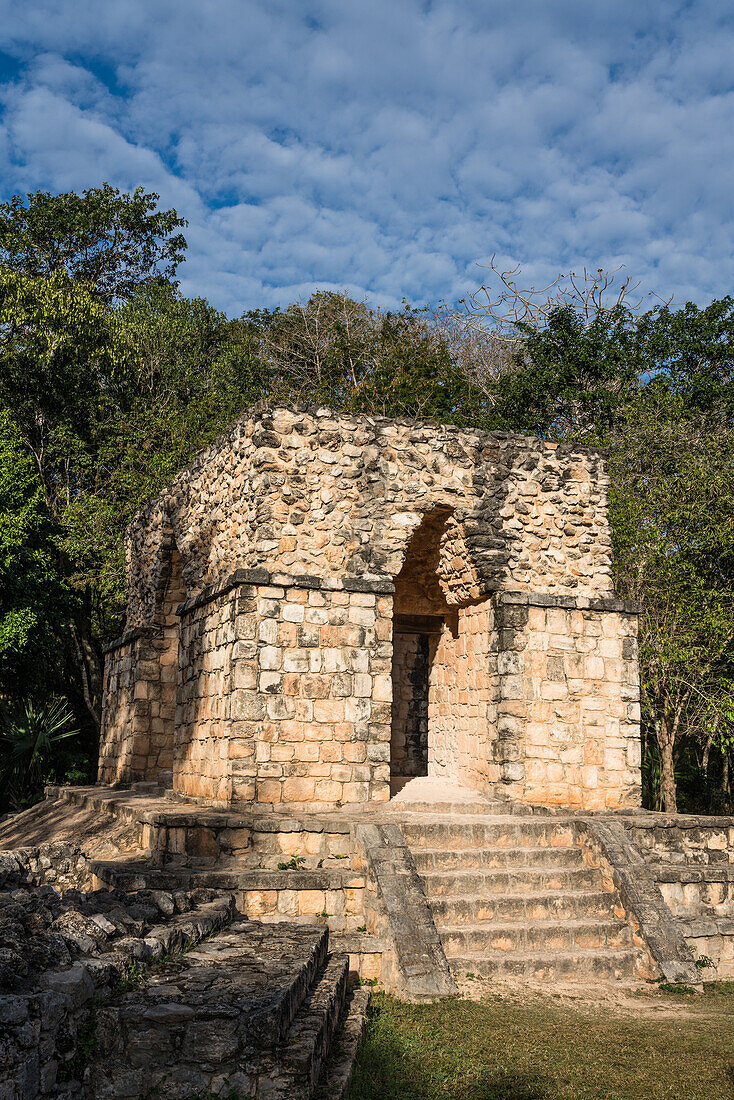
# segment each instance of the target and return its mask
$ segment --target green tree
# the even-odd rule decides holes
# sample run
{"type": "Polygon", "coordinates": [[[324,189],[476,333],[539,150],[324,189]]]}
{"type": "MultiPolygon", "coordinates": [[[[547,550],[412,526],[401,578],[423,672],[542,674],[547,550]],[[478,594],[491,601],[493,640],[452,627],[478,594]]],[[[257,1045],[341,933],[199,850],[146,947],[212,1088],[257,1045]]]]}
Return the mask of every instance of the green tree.
{"type": "Polygon", "coordinates": [[[174,210],[157,210],[158,195],[139,188],[132,194],[123,193],[104,182],[101,187],[91,188],[79,194],[69,192],[57,195],[41,191],[23,196],[15,195],[8,204],[0,204],[0,265],[23,275],[44,279],[62,270],[74,282],[88,285],[106,304],[131,297],[140,284],[160,276],[172,279],[185,254],[186,240],[178,230],[187,224],[174,210]]]}
{"type": "Polygon", "coordinates": [[[455,363],[444,341],[436,336],[419,312],[407,306],[398,313],[387,313],[379,316],[369,346],[369,356],[358,383],[345,405],[350,411],[398,417],[430,419],[462,425],[481,423],[483,412],[483,397],[477,386],[455,363]]]}
{"type": "Polygon", "coordinates": [[[58,565],[58,556],[52,540],[54,530],[34,464],[23,445],[21,436],[8,410],[0,407],[0,694],[11,696],[40,689],[47,674],[48,665],[60,660],[58,636],[70,609],[70,595],[58,565]]]}
{"type": "Polygon", "coordinates": [[[255,335],[264,372],[263,385],[271,397],[322,404],[347,411],[390,416],[421,417],[461,423],[476,422],[480,416],[483,398],[476,384],[455,364],[443,336],[420,311],[407,305],[399,312],[384,312],[336,292],[317,292],[304,302],[295,303],[283,311],[256,311],[245,315],[241,322],[255,335]]]}
{"type": "Polygon", "coordinates": [[[722,422],[714,432],[708,424],[681,414],[681,399],[654,385],[626,413],[624,429],[609,436],[611,485],[610,516],[613,531],[615,583],[619,595],[641,601],[640,649],[643,731],[654,743],[660,766],[660,800],[667,811],[677,810],[676,771],[688,744],[714,743],[726,753],[732,728],[732,670],[734,659],[734,433],[722,422]]]}
{"type": "Polygon", "coordinates": [[[119,631],[124,603],[124,566],[122,533],[136,510],[167,483],[185,465],[235,419],[242,409],[263,397],[266,375],[257,354],[257,342],[249,328],[224,316],[202,299],[186,299],[164,280],[144,284],[130,301],[116,311],[115,322],[124,345],[133,351],[126,370],[116,375],[98,403],[93,438],[93,460],[86,463],[82,485],[65,507],[62,546],[73,567],[72,580],[76,587],[92,593],[96,633],[106,637],[119,631]]]}
{"type": "Polygon", "coordinates": [[[73,521],[78,505],[98,479],[105,425],[120,418],[117,396],[137,359],[136,349],[121,332],[114,302],[130,298],[136,286],[159,282],[162,270],[173,274],[186,242],[175,231],[183,222],[174,211],[155,212],[156,195],[123,195],[106,185],[83,193],[51,196],[40,192],[24,201],[18,195],[0,209],[0,405],[12,410],[25,452],[32,458],[53,534],[60,570],[71,596],[60,642],[69,694],[96,728],[99,724],[102,664],[100,643],[111,619],[97,585],[89,582],[75,559],[73,521]]]}
{"type": "Polygon", "coordinates": [[[60,743],[78,735],[79,731],[71,726],[73,716],[64,700],[52,698],[41,705],[29,698],[12,708],[0,706],[0,802],[15,810],[24,808],[38,797],[49,768],[53,770],[54,758],[59,756],[60,743]]]}
{"type": "Polygon", "coordinates": [[[546,326],[541,330],[527,329],[515,359],[517,369],[503,373],[497,378],[492,419],[497,426],[512,430],[529,431],[544,436],[590,440],[617,422],[630,395],[636,391],[643,371],[638,348],[639,344],[636,320],[622,304],[612,310],[599,313],[590,321],[566,305],[550,310],[546,326]]]}

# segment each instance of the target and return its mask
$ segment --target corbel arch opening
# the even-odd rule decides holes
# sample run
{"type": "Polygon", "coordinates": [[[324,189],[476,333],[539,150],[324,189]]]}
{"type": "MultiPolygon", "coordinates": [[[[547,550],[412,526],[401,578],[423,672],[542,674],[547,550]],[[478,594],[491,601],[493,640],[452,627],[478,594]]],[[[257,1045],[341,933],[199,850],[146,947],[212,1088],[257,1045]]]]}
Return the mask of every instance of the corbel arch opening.
{"type": "Polygon", "coordinates": [[[394,581],[391,738],[391,795],[396,795],[411,778],[428,775],[431,749],[431,725],[432,683],[435,691],[434,665],[442,633],[456,629],[456,613],[448,603],[440,575],[442,548],[453,513],[449,507],[437,507],[423,517],[410,538],[401,568],[394,581]]]}

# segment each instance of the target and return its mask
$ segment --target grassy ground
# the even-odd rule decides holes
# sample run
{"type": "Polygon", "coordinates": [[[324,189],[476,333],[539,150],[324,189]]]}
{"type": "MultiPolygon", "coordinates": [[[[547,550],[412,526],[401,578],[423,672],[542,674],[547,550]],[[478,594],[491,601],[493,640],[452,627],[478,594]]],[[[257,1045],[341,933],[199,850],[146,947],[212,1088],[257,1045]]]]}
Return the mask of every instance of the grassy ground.
{"type": "Polygon", "coordinates": [[[433,1005],[408,1005],[382,994],[373,999],[374,1010],[347,1100],[555,1100],[730,1100],[734,1099],[734,982],[710,984],[702,997],[655,992],[630,995],[623,1004],[590,998],[579,1003],[552,996],[490,995],[478,1001],[455,997],[433,1005]]]}

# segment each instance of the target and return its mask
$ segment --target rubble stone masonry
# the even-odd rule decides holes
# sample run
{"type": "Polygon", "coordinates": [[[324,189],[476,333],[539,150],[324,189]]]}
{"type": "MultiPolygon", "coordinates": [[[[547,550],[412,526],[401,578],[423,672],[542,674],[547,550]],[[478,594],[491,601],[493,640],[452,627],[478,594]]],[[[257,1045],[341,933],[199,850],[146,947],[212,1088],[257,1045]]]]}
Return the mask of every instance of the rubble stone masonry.
{"type": "Polygon", "coordinates": [[[425,739],[428,774],[451,777],[475,788],[529,802],[596,808],[635,804],[639,799],[639,719],[634,608],[613,599],[604,458],[600,452],[517,436],[380,418],[340,416],[328,410],[259,407],[249,411],[135,517],[127,536],[128,609],[125,635],[110,647],[106,664],[100,782],[118,783],[171,776],[178,793],[217,804],[252,803],[317,807],[385,801],[392,777],[424,770],[415,753],[425,739]],[[394,616],[402,641],[393,649],[394,616]],[[412,721],[411,748],[406,754],[406,730],[412,721]]]}

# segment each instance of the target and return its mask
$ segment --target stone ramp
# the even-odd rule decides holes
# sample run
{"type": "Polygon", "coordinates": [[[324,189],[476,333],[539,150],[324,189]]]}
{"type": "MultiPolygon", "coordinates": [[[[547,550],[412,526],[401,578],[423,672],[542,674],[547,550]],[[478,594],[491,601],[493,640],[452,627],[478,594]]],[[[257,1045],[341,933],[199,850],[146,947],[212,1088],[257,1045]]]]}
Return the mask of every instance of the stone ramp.
{"type": "Polygon", "coordinates": [[[117,1100],[153,1094],[161,1100],[185,1100],[220,1093],[261,1100],[306,1100],[313,1095],[343,1012],[347,993],[347,956],[329,954],[327,930],[291,925],[263,925],[240,920],[185,955],[161,963],[149,977],[144,988],[122,994],[97,1013],[97,1047],[85,1080],[85,1094],[98,1100],[117,1100]]]}
{"type": "Polygon", "coordinates": [[[125,817],[116,817],[99,809],[100,805],[80,801],[76,804],[68,800],[47,799],[23,811],[8,816],[0,822],[0,850],[35,847],[51,843],[72,842],[79,845],[88,840],[100,857],[133,850],[139,847],[139,830],[137,823],[125,817]]]}
{"type": "Polygon", "coordinates": [[[437,816],[403,821],[402,829],[421,880],[448,963],[454,976],[472,973],[486,978],[499,975],[546,980],[639,977],[639,950],[633,941],[633,933],[600,869],[586,864],[572,823],[548,817],[471,817],[442,819],[437,816]]]}

